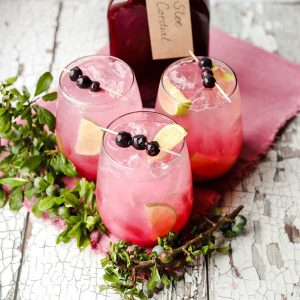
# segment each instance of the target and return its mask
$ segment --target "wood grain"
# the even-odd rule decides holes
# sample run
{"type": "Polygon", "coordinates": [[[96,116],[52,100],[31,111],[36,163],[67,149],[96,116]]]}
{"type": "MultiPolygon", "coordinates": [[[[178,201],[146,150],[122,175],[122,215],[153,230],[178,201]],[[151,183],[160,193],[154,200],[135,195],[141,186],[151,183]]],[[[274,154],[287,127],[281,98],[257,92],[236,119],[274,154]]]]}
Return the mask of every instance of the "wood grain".
{"type": "MultiPolygon", "coordinates": [[[[247,234],[231,242],[232,254],[227,256],[216,255],[209,260],[209,295],[211,299],[300,299],[300,240],[299,236],[300,222],[300,120],[299,116],[284,130],[272,149],[259,165],[256,171],[231,192],[227,194],[224,203],[224,207],[234,207],[241,203],[245,205],[244,214],[248,219],[247,234]]],[[[235,36],[248,41],[271,52],[277,53],[288,59],[300,62],[298,50],[300,46],[299,21],[300,5],[264,4],[232,4],[216,5],[212,11],[212,24],[235,36]]]]}
{"type": "MultiPolygon", "coordinates": [[[[58,6],[58,2],[54,0],[50,0],[46,3],[42,1],[28,0],[23,2],[14,0],[0,0],[0,79],[2,79],[19,74],[20,78],[18,85],[25,84],[32,88],[39,75],[48,70],[51,64],[53,40],[58,6]]],[[[13,213],[6,207],[0,211],[0,244],[1,248],[0,255],[0,299],[16,299],[18,287],[18,280],[22,269],[21,263],[25,244],[28,216],[26,211],[22,210],[18,213],[13,213]]]]}

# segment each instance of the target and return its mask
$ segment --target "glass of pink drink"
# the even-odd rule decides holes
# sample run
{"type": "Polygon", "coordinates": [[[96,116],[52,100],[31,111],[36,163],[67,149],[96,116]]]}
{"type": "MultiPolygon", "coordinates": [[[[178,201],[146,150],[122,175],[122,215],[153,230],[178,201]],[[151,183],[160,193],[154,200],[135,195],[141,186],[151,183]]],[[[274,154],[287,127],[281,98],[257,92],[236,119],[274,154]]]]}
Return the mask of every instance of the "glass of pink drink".
{"type": "Polygon", "coordinates": [[[242,126],[240,94],[236,76],[232,69],[224,63],[216,59],[211,59],[213,64],[212,70],[214,77],[225,93],[229,96],[231,103],[229,103],[216,87],[212,88],[204,88],[201,75],[202,70],[192,58],[185,58],[175,62],[166,69],[161,79],[156,105],[156,111],[163,113],[171,117],[179,124],[188,130],[187,142],[189,151],[194,181],[195,179],[201,181],[214,179],[223,175],[234,165],[240,153],[242,142],[242,126]]]}
{"type": "Polygon", "coordinates": [[[126,63],[114,57],[96,55],[81,58],[69,64],[66,68],[68,71],[77,66],[82,70],[83,74],[89,76],[92,81],[99,81],[104,88],[98,92],[92,92],[88,88],[84,89],[79,88],[74,81],[70,81],[69,72],[63,71],[60,76],[56,115],[57,119],[56,132],[60,148],[64,153],[74,164],[78,172],[89,180],[96,180],[98,161],[102,138],[103,133],[90,122],[85,122],[85,119],[91,120],[100,126],[105,127],[114,119],[126,113],[133,111],[140,110],[142,107],[139,91],[133,71],[126,63]],[[117,94],[108,91],[110,90],[116,92],[117,94]]]}
{"type": "MultiPolygon", "coordinates": [[[[103,220],[110,232],[118,238],[142,246],[149,246],[156,243],[158,236],[164,236],[170,231],[177,232],[184,226],[188,219],[192,208],[193,201],[191,168],[185,141],[181,141],[173,150],[181,155],[179,156],[165,153],[161,156],[153,157],[148,156],[146,152],[137,150],[132,147],[126,148],[119,148],[115,142],[115,135],[105,132],[101,154],[101,158],[99,162],[96,192],[98,209],[103,220]]],[[[124,115],[111,123],[108,128],[117,132],[126,131],[133,135],[144,134],[150,142],[160,129],[169,124],[176,124],[173,120],[163,115],[153,112],[140,111],[124,115]]]]}

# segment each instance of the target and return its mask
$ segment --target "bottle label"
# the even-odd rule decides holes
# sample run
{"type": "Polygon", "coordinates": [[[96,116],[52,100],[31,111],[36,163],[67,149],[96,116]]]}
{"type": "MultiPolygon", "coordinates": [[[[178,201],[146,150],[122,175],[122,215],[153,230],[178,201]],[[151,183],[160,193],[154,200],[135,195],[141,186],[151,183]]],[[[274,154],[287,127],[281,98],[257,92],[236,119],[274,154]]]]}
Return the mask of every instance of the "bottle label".
{"type": "Polygon", "coordinates": [[[193,51],[193,41],[190,8],[189,0],[146,0],[147,11],[152,53],[152,59],[162,59],[183,57],[189,55],[188,50],[193,51]]]}

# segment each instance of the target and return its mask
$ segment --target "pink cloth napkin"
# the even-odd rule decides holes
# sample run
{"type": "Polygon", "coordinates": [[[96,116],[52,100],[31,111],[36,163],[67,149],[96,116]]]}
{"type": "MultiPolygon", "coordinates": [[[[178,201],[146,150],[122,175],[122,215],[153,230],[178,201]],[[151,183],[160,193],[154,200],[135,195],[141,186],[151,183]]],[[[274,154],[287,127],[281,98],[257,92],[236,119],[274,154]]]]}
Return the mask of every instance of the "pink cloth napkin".
{"type": "Polygon", "coordinates": [[[212,29],[210,37],[210,56],[218,58],[230,65],[236,73],[240,87],[242,103],[243,131],[244,138],[242,151],[239,160],[232,170],[223,178],[213,185],[225,189],[235,184],[250,172],[256,165],[260,157],[265,154],[273,142],[278,131],[285,125],[287,121],[296,115],[300,110],[300,65],[293,63],[274,54],[267,52],[248,43],[232,37],[218,30],[212,29]]]}

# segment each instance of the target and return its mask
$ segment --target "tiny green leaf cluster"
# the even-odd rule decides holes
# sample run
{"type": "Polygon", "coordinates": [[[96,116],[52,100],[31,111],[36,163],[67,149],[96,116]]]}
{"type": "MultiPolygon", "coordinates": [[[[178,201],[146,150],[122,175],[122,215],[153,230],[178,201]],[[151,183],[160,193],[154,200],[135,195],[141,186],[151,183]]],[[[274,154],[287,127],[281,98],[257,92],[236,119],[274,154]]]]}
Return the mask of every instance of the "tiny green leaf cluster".
{"type": "Polygon", "coordinates": [[[207,255],[216,251],[225,254],[230,251],[230,246],[224,246],[220,247],[216,245],[217,232],[221,233],[225,237],[229,236],[234,237],[241,234],[246,224],[246,219],[239,214],[243,207],[241,206],[229,214],[215,216],[211,220],[203,217],[199,224],[192,227],[191,231],[177,234],[170,232],[164,237],[158,239],[158,244],[152,250],[147,250],[143,248],[121,241],[111,245],[110,251],[102,261],[102,266],[105,270],[104,280],[107,284],[101,287],[101,291],[108,289],[112,289],[119,293],[123,298],[128,300],[139,299],[147,299],[152,297],[155,293],[159,293],[164,287],[167,287],[174,281],[182,279],[187,267],[195,264],[196,258],[200,255],[207,255]],[[237,225],[239,228],[238,232],[236,229],[237,225]]]}
{"type": "Polygon", "coordinates": [[[106,229],[101,220],[96,208],[96,202],[94,193],[95,185],[83,178],[71,189],[65,187],[64,177],[76,178],[77,174],[75,167],[62,153],[58,151],[55,133],[56,120],[54,115],[46,109],[36,104],[37,100],[41,98],[45,101],[53,101],[58,96],[56,92],[48,92],[53,79],[50,73],[46,71],[38,80],[33,97],[25,86],[21,91],[12,86],[17,79],[15,76],[0,83],[0,92],[2,96],[0,102],[0,134],[1,142],[0,153],[1,157],[0,166],[0,208],[8,203],[11,210],[18,211],[22,206],[24,197],[33,203],[32,212],[39,217],[46,213],[50,218],[63,218],[66,228],[58,235],[57,242],[67,242],[72,238],[76,238],[78,247],[82,250],[90,243],[90,233],[98,229],[106,234],[106,229]]]}

